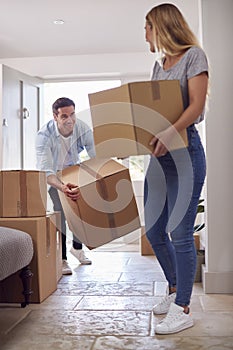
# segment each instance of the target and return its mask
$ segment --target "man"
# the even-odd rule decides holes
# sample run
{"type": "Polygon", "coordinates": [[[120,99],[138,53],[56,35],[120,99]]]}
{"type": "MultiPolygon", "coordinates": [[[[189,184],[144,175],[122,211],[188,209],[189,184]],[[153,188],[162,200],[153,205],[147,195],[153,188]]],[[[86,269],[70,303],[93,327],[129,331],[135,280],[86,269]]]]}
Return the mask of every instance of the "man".
{"type": "MultiPolygon", "coordinates": [[[[75,111],[75,103],[68,98],[63,97],[56,100],[52,105],[53,115],[54,119],[51,120],[38,131],[36,142],[37,168],[42,171],[45,171],[47,176],[47,183],[51,186],[48,191],[53,203],[54,210],[61,212],[62,249],[63,269],[63,275],[72,274],[72,271],[67,261],[66,246],[66,221],[58,193],[58,191],[62,191],[73,200],[77,200],[79,196],[79,191],[77,185],[69,184],[65,184],[60,181],[57,176],[57,172],[69,166],[80,163],[79,153],[85,148],[90,158],[95,156],[95,151],[92,131],[88,125],[82,121],[76,118],[75,111]]],[[[82,248],[82,244],[73,233],[73,238],[72,247],[70,252],[78,259],[81,264],[91,264],[92,262],[86,257],[82,248]]]]}

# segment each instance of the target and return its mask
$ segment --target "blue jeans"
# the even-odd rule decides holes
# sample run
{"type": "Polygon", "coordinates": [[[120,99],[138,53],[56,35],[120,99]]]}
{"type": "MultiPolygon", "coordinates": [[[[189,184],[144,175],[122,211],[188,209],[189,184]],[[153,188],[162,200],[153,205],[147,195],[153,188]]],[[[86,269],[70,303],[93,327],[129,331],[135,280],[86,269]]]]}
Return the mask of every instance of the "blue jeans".
{"type": "MultiPolygon", "coordinates": [[[[62,242],[62,258],[63,260],[67,260],[66,243],[66,220],[62,206],[57,189],[51,186],[48,191],[51,199],[53,203],[53,207],[54,211],[59,211],[61,214],[61,224],[62,242]]],[[[72,245],[74,249],[82,249],[82,244],[72,232],[73,238],[72,245]]]]}
{"type": "Polygon", "coordinates": [[[193,124],[187,130],[189,144],[188,148],[179,149],[171,152],[162,157],[151,157],[146,175],[144,189],[144,208],[146,235],[164,272],[170,288],[176,286],[177,293],[175,302],[179,305],[189,305],[196,271],[196,251],[194,242],[193,231],[197,208],[206,173],[206,166],[204,150],[198,132],[193,124]]]}

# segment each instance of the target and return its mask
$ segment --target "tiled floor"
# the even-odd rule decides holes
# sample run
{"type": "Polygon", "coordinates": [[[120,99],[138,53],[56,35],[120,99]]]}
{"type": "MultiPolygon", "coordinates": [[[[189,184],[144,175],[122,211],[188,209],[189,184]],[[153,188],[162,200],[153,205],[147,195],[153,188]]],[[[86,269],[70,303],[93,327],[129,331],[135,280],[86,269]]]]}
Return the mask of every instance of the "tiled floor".
{"type": "MultiPolygon", "coordinates": [[[[233,349],[233,295],[204,295],[201,284],[195,284],[192,299],[191,309],[195,322],[195,326],[177,334],[162,336],[154,335],[154,326],[163,316],[154,317],[151,312],[153,304],[164,295],[166,287],[164,276],[154,256],[146,257],[135,251],[119,252],[101,251],[88,253],[94,263],[90,266],[77,265],[74,257],[69,256],[69,260],[74,272],[72,276],[63,276],[59,283],[57,291],[42,303],[29,305],[25,316],[21,318],[20,322],[1,339],[0,350],[21,350],[25,349],[36,350],[60,349],[71,350],[134,350],[177,349],[181,350],[208,349],[216,350],[233,349]]],[[[8,307],[5,312],[7,316],[8,307]]]]}

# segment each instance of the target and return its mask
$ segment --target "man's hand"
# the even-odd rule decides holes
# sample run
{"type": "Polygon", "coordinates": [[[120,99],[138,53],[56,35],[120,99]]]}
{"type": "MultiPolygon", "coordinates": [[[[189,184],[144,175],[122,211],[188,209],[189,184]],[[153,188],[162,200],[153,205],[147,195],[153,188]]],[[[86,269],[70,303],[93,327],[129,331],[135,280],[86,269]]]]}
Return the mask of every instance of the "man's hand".
{"type": "Polygon", "coordinates": [[[72,199],[74,201],[75,201],[80,198],[80,191],[78,187],[76,187],[78,186],[70,183],[66,183],[68,184],[63,184],[61,189],[64,194],[68,197],[72,199]]]}

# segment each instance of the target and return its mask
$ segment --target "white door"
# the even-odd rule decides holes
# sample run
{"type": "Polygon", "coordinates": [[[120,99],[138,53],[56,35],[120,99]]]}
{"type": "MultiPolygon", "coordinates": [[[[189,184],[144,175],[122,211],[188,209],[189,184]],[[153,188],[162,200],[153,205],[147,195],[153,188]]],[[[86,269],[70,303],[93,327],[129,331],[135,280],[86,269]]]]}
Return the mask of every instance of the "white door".
{"type": "Polygon", "coordinates": [[[22,147],[23,155],[22,159],[23,165],[22,163],[22,168],[28,170],[32,169],[36,169],[36,159],[35,144],[35,140],[39,125],[39,114],[40,110],[39,101],[39,89],[41,88],[34,84],[23,81],[22,84],[23,108],[22,109],[22,147]]]}
{"type": "Polygon", "coordinates": [[[35,169],[35,142],[36,134],[38,130],[41,107],[42,81],[39,79],[32,77],[3,65],[2,68],[2,170],[24,169],[28,170],[35,169]]]}

